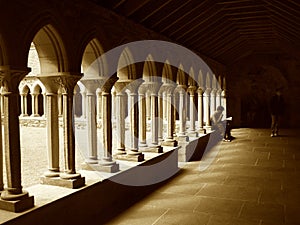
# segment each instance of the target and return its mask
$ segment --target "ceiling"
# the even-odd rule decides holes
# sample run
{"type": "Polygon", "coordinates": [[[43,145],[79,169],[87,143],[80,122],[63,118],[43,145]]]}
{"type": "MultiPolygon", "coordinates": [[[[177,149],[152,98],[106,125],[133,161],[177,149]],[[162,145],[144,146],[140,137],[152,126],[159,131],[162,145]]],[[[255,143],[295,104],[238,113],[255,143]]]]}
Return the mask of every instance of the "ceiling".
{"type": "Polygon", "coordinates": [[[144,26],[169,38],[173,41],[211,58],[225,65],[230,65],[242,58],[254,54],[274,54],[291,51],[300,52],[300,1],[296,0],[142,0],[91,0],[98,4],[144,26]]]}

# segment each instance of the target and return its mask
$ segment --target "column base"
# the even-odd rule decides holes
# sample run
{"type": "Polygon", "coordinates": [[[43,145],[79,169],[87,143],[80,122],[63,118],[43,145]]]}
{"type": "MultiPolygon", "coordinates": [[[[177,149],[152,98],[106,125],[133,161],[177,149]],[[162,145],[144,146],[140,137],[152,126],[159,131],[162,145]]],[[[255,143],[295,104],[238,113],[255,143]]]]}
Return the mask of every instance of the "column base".
{"type": "Polygon", "coordinates": [[[73,179],[64,179],[60,177],[54,177],[52,178],[43,176],[42,178],[41,176],[41,184],[51,185],[56,186],[64,187],[68,188],[75,189],[82,187],[85,185],[85,178],[81,176],[73,179]]]}
{"type": "Polygon", "coordinates": [[[121,160],[132,161],[136,162],[140,162],[144,161],[144,154],[143,154],[139,152],[139,154],[131,154],[117,155],[113,156],[115,157],[115,159],[121,160]]]}
{"type": "Polygon", "coordinates": [[[45,177],[59,177],[60,174],[59,171],[52,171],[48,170],[50,171],[46,171],[44,174],[45,177]]]}
{"type": "Polygon", "coordinates": [[[150,152],[159,153],[163,153],[163,149],[161,145],[153,145],[149,146],[149,147],[145,149],[145,152],[150,152]]]}
{"type": "Polygon", "coordinates": [[[93,169],[96,164],[97,166],[98,161],[92,161],[94,162],[87,161],[85,163],[84,161],[81,165],[81,169],[84,170],[92,171],[96,169],[93,169]]]}
{"type": "Polygon", "coordinates": [[[93,169],[97,171],[110,173],[114,173],[119,171],[120,170],[119,168],[119,164],[118,164],[115,162],[99,162],[99,164],[95,165],[92,166],[93,169]]]}
{"type": "Polygon", "coordinates": [[[175,147],[179,144],[178,143],[176,140],[172,139],[166,139],[166,140],[162,142],[162,146],[166,146],[175,147]]]}
{"type": "Polygon", "coordinates": [[[198,137],[199,136],[197,132],[195,131],[190,131],[189,133],[188,131],[188,136],[191,137],[198,137]]]}
{"type": "Polygon", "coordinates": [[[198,130],[198,134],[206,134],[207,133],[206,129],[202,128],[199,128],[198,130]]]}
{"type": "Polygon", "coordinates": [[[27,192],[24,192],[22,197],[18,200],[4,200],[0,198],[0,209],[13,212],[21,212],[31,208],[34,207],[34,196],[29,196],[27,192]]]}
{"type": "Polygon", "coordinates": [[[140,143],[139,146],[140,147],[144,148],[149,146],[145,143],[140,143]]]}
{"type": "Polygon", "coordinates": [[[188,142],[189,141],[189,137],[185,135],[178,135],[176,139],[177,139],[178,142],[188,142]]]}

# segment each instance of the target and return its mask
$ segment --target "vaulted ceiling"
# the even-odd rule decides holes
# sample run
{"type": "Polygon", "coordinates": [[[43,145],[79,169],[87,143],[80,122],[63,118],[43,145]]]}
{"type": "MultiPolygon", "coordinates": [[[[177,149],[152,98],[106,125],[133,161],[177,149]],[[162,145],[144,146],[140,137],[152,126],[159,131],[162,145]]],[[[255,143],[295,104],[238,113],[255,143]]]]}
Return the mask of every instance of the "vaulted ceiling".
{"type": "Polygon", "coordinates": [[[300,1],[296,0],[91,0],[98,4],[150,29],[156,32],[160,33],[174,41],[195,51],[203,54],[225,65],[230,65],[242,58],[254,54],[278,54],[285,53],[290,51],[300,53],[300,1]]]}

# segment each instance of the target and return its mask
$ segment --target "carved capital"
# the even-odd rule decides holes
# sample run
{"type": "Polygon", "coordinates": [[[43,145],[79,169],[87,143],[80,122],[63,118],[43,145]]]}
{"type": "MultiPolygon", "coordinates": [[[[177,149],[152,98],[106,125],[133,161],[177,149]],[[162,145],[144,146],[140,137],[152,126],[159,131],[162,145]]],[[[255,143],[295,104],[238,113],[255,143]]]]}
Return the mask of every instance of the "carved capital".
{"type": "Polygon", "coordinates": [[[78,81],[83,76],[79,75],[63,75],[59,76],[53,81],[62,88],[62,94],[67,95],[72,95],[73,93],[74,88],[78,81]]]}
{"type": "Polygon", "coordinates": [[[9,66],[1,66],[0,69],[0,78],[1,86],[3,86],[2,94],[3,92],[4,96],[6,93],[17,92],[18,92],[18,87],[22,79],[29,73],[31,69],[30,68],[20,69],[16,69],[9,66]]]}

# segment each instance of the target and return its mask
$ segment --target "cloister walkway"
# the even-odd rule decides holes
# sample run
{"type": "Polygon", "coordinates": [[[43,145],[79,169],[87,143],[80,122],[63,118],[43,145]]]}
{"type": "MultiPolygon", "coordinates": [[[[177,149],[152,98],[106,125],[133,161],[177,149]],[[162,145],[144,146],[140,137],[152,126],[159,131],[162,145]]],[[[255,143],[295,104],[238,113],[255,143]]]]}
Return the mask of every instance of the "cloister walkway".
{"type": "MultiPolygon", "coordinates": [[[[271,138],[269,129],[259,129],[241,128],[232,130],[232,135],[236,138],[231,142],[222,142],[205,154],[201,161],[197,161],[180,164],[181,169],[179,173],[161,185],[140,200],[129,204],[125,202],[118,203],[118,210],[113,208],[109,209],[112,213],[111,215],[100,212],[95,219],[97,224],[122,225],[148,225],[168,224],[189,225],[240,225],[293,225],[300,224],[299,204],[300,192],[300,130],[285,129],[281,131],[281,136],[271,138]],[[116,215],[117,210],[124,211],[116,215]]],[[[22,178],[24,187],[28,187],[39,182],[39,178],[47,168],[47,154],[45,143],[46,137],[45,128],[21,127],[22,159],[22,178]]],[[[77,151],[77,166],[83,161],[82,152],[77,151]]]]}
{"type": "Polygon", "coordinates": [[[299,204],[300,194],[300,130],[281,130],[281,137],[271,138],[269,129],[235,129],[231,132],[235,138],[232,142],[222,142],[206,155],[202,161],[186,163],[180,173],[166,184],[116,217],[107,224],[111,225],[152,225],[164,225],[168,224],[185,225],[291,225],[300,224],[299,204]],[[204,171],[199,170],[200,166],[212,159],[212,164],[204,171]]]}

